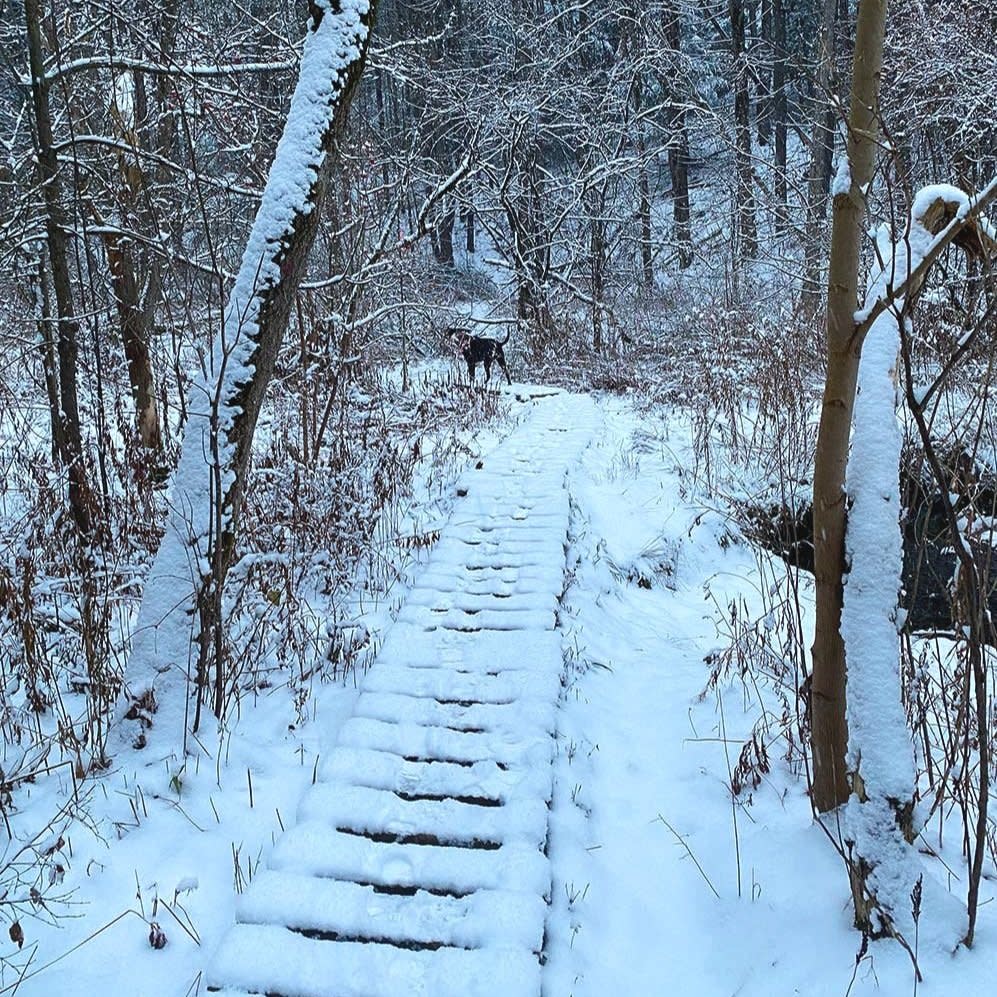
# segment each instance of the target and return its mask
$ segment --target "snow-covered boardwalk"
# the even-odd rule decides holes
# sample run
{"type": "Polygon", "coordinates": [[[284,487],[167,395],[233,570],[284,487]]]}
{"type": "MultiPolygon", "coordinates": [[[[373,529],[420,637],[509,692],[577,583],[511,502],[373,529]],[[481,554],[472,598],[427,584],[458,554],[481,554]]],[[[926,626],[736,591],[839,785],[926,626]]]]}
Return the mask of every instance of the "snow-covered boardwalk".
{"type": "Polygon", "coordinates": [[[543,939],[552,879],[546,849],[556,709],[562,666],[561,638],[556,628],[559,597],[563,589],[569,505],[564,476],[591,437],[597,416],[592,401],[559,394],[536,401],[534,414],[482,464],[464,475],[455,512],[365,681],[355,709],[299,808],[297,824],[276,841],[267,871],[257,875],[237,906],[237,923],[224,939],[207,972],[208,989],[233,997],[257,994],[282,997],[539,996],[543,939]]]}

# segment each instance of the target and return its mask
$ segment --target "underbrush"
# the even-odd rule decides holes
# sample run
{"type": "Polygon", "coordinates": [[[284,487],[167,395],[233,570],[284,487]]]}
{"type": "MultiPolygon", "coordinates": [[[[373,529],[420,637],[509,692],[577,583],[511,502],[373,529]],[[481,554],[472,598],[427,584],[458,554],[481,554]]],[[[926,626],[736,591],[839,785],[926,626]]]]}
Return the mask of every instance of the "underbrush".
{"type": "MultiPolygon", "coordinates": [[[[475,436],[500,417],[499,395],[459,386],[450,370],[431,368],[411,373],[403,392],[391,374],[358,376],[331,401],[321,437],[312,432],[307,448],[299,394],[275,390],[258,441],[237,553],[226,591],[227,690],[222,736],[261,692],[285,687],[301,722],[308,717],[315,682],[350,682],[376,652],[377,634],[367,625],[373,608],[386,618],[407,565],[434,541],[450,500],[449,483],[475,452],[475,436]]],[[[61,887],[72,826],[89,820],[95,777],[119,760],[114,753],[144,747],[155,704],[135,702],[125,718],[133,723],[118,727],[115,714],[125,680],[129,637],[165,513],[165,495],[153,488],[140,454],[129,444],[104,449],[100,541],[83,550],[67,520],[59,475],[25,414],[19,423],[9,413],[1,442],[6,473],[0,491],[0,689],[0,808],[10,843],[0,863],[0,919],[7,920],[14,944],[23,918],[57,919],[72,913],[72,899],[61,887]]]]}
{"type": "MultiPolygon", "coordinates": [[[[673,376],[634,389],[676,417],[690,421],[692,444],[684,471],[686,496],[726,518],[733,541],[757,546],[757,599],[728,599],[717,589],[711,594],[718,646],[707,657],[703,695],[715,698],[720,716],[733,691],[754,720],[750,734],[729,751],[729,790],[736,813],[764,788],[777,757],[791,775],[810,785],[810,644],[812,640],[813,582],[812,520],[809,512],[821,384],[807,332],[788,320],[782,332],[772,323],[742,322],[729,340],[728,363],[714,363],[731,316],[694,321],[701,336],[696,348],[675,354],[673,376]]],[[[907,432],[903,468],[898,469],[904,491],[906,560],[899,621],[902,691],[917,770],[917,843],[935,880],[964,904],[976,854],[984,848],[983,879],[997,875],[997,819],[984,789],[997,779],[997,732],[992,702],[997,681],[997,651],[992,628],[972,626],[964,572],[956,552],[962,544],[975,560],[980,599],[993,605],[996,573],[997,413],[992,403],[993,363],[985,357],[970,357],[941,387],[928,414],[929,443],[925,442],[906,406],[899,410],[907,432]],[[989,708],[985,715],[977,707],[976,680],[985,673],[989,708]]],[[[946,363],[952,345],[921,343],[915,375],[929,384],[946,363]]],[[[846,848],[831,820],[826,826],[843,856],[846,848]]]]}

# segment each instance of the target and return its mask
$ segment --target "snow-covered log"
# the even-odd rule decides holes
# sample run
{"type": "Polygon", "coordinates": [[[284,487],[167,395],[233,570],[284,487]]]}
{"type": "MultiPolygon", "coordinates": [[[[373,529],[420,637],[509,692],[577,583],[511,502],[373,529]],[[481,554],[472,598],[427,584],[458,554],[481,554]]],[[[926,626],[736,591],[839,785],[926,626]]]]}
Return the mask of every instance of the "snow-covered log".
{"type": "Polygon", "coordinates": [[[170,494],[170,512],[166,531],[146,584],[126,677],[130,696],[148,705],[156,701],[172,715],[159,718],[171,736],[179,736],[185,709],[184,689],[194,680],[205,695],[210,664],[215,664],[212,701],[216,714],[223,710],[224,671],[218,656],[221,594],[232,555],[256,422],[318,224],[327,175],[365,59],[376,0],[315,0],[288,118],[205,371],[191,386],[187,401],[188,418],[181,455],[170,494]]]}

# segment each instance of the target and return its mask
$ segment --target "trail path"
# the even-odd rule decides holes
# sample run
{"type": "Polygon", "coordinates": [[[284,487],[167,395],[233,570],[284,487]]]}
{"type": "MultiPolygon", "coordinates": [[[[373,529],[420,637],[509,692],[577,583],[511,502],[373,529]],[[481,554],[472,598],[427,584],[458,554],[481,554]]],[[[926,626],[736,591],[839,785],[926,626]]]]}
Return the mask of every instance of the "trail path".
{"type": "Polygon", "coordinates": [[[232,997],[259,994],[274,997],[538,996],[551,869],[545,853],[562,651],[557,622],[558,599],[563,590],[570,503],[564,481],[598,426],[598,409],[588,398],[558,393],[533,400],[534,412],[481,466],[466,471],[457,491],[464,494],[365,680],[354,711],[299,807],[297,824],[277,840],[266,871],[257,875],[237,906],[237,922],[223,941],[207,972],[208,990],[232,997]]]}

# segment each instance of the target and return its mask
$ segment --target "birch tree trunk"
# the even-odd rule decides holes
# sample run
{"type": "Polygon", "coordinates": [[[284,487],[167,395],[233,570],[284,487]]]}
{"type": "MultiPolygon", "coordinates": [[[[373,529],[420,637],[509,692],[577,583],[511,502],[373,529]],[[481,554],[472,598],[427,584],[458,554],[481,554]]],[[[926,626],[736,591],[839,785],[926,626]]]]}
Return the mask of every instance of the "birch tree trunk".
{"type": "MultiPolygon", "coordinates": [[[[257,421],[319,222],[327,180],[365,61],[377,0],[319,0],[310,5],[311,19],[288,117],[213,350],[209,371],[191,387],[188,400],[189,417],[172,495],[172,507],[167,529],[146,585],[127,678],[131,695],[156,701],[155,690],[169,689],[179,680],[198,684],[193,729],[199,724],[201,704],[207,700],[218,717],[227,705],[222,603],[226,575],[232,563],[257,421]]],[[[185,698],[173,696],[170,705],[179,716],[161,718],[161,723],[186,727],[185,698]]]]}
{"type": "Polygon", "coordinates": [[[855,319],[858,302],[858,272],[866,212],[866,195],[874,170],[879,128],[878,103],[887,0],[862,0],[858,10],[847,152],[850,171],[850,187],[834,196],[827,311],[827,374],[822,405],[815,462],[813,511],[815,543],[816,621],[812,673],[813,800],[819,812],[826,812],[847,801],[849,792],[845,760],[847,745],[845,685],[845,651],[840,629],[845,565],[845,477],[861,345],[855,319]]]}

